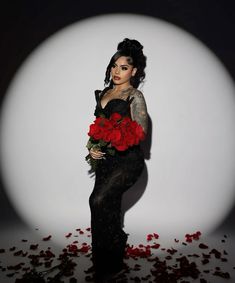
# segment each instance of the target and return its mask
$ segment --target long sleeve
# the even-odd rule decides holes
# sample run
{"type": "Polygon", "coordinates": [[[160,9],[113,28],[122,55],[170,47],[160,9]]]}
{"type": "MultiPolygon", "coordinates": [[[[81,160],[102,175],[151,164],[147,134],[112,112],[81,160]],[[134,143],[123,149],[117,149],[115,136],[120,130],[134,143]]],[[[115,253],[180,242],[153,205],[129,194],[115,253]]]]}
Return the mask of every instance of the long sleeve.
{"type": "Polygon", "coordinates": [[[147,134],[148,124],[148,116],[146,103],[142,92],[138,90],[134,90],[136,91],[130,96],[134,98],[131,103],[130,107],[131,111],[131,115],[132,119],[136,121],[137,123],[141,125],[145,133],[146,134],[147,134]]]}

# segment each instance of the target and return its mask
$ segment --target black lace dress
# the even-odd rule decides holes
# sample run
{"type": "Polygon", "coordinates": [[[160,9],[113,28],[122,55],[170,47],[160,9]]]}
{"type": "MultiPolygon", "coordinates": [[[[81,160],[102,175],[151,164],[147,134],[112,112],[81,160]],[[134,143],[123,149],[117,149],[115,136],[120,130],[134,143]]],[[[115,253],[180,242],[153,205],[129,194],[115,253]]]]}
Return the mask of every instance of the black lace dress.
{"type": "MultiPolygon", "coordinates": [[[[140,146],[134,146],[123,152],[116,152],[114,156],[106,155],[99,163],[96,173],[96,178],[94,188],[89,200],[91,215],[92,245],[92,260],[96,272],[100,274],[112,273],[121,270],[123,266],[123,260],[127,239],[127,234],[122,230],[121,215],[121,202],[123,193],[126,191],[136,182],[142,171],[144,166],[144,158],[140,146]]],[[[114,99],[108,102],[106,106],[102,109],[101,100],[105,92],[95,91],[97,103],[95,113],[95,117],[103,113],[107,119],[112,113],[116,112],[124,116],[130,116],[130,105],[134,97],[129,97],[125,100],[121,99],[114,99]]]]}

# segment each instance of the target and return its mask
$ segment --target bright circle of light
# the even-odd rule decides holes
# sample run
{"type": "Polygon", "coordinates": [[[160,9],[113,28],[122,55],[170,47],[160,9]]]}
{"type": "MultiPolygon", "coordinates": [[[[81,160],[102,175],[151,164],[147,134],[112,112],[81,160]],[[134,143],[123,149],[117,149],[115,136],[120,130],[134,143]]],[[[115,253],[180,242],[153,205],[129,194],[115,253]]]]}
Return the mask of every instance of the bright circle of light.
{"type": "MultiPolygon", "coordinates": [[[[117,14],[91,18],[74,24],[58,32],[40,45],[27,59],[18,71],[9,88],[2,108],[1,131],[1,140],[2,172],[9,197],[19,213],[30,225],[39,227],[44,231],[57,235],[78,227],[90,226],[90,216],[88,200],[95,180],[87,175],[89,167],[85,162],[88,125],[94,120],[93,113],[95,105],[94,90],[103,88],[104,73],[110,58],[116,50],[117,43],[126,37],[138,39],[144,46],[144,51],[148,58],[146,82],[141,89],[145,95],[149,114],[152,121],[152,135],[151,158],[146,160],[147,170],[147,186],[141,198],[127,211],[125,219],[125,229],[130,235],[130,241],[137,242],[150,232],[157,232],[164,237],[175,237],[198,230],[209,232],[223,220],[234,202],[235,171],[235,105],[234,86],[228,74],[220,62],[205,46],[192,36],[171,24],[145,16],[125,14],[117,14]]],[[[141,179],[129,193],[129,198],[137,192],[144,181],[141,179]]]]}

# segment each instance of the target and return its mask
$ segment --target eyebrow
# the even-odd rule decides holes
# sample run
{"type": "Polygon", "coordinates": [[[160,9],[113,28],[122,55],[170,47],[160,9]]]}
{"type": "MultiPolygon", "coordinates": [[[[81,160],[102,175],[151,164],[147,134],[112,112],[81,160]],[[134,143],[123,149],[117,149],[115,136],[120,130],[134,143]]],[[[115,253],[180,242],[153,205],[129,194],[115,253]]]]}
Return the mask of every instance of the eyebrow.
{"type": "MultiPolygon", "coordinates": [[[[124,65],[120,65],[120,67],[129,67],[131,65],[125,64],[124,65]]],[[[115,63],[113,64],[117,66],[117,64],[115,63]]]]}

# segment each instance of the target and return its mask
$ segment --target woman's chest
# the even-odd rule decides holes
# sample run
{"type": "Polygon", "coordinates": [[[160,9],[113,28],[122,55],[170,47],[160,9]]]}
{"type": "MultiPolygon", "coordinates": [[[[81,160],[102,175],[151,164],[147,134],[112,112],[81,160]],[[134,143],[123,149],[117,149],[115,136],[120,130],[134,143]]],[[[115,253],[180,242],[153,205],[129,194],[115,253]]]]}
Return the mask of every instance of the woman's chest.
{"type": "Polygon", "coordinates": [[[116,99],[112,99],[107,102],[104,108],[101,106],[100,108],[103,114],[108,118],[113,113],[119,113],[122,117],[129,116],[130,118],[130,104],[126,100],[118,98],[114,98],[116,99]]]}
{"type": "Polygon", "coordinates": [[[114,94],[109,94],[105,95],[105,96],[101,98],[100,103],[102,108],[104,109],[109,103],[109,101],[110,103],[113,99],[114,101],[121,100],[127,101],[128,97],[128,95],[114,94]]]}

